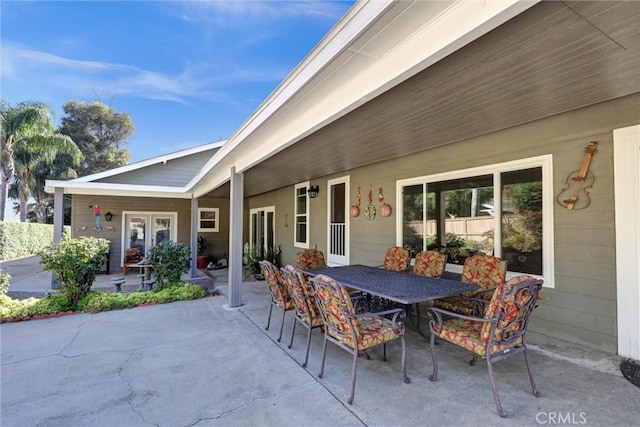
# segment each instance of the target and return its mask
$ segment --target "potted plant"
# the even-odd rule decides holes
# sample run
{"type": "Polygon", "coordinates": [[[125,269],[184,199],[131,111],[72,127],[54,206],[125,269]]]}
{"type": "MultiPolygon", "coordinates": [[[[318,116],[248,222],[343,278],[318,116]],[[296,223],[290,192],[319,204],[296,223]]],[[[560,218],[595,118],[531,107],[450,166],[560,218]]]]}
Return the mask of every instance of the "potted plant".
{"type": "Polygon", "coordinates": [[[207,267],[209,260],[209,256],[205,254],[206,250],[206,244],[207,240],[204,236],[199,236],[197,242],[198,243],[197,250],[198,254],[197,259],[197,269],[204,269],[207,267]]]}

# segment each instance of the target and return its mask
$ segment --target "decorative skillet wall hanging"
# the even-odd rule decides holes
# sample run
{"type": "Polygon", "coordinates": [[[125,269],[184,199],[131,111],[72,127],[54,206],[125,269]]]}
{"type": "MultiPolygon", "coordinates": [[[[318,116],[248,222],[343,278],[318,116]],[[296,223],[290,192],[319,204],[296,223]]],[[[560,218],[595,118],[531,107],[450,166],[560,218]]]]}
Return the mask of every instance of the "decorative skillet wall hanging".
{"type": "Polygon", "coordinates": [[[376,215],[376,209],[375,207],[372,203],[372,189],[370,184],[370,187],[368,195],[368,205],[365,210],[365,215],[367,218],[371,220],[375,219],[376,215]]]}
{"type": "Polygon", "coordinates": [[[592,157],[596,152],[597,142],[590,142],[585,151],[585,156],[580,170],[573,171],[568,176],[565,182],[565,187],[557,197],[557,202],[562,206],[570,210],[579,210],[584,209],[590,205],[590,199],[589,194],[595,180],[595,178],[592,173],[588,171],[592,157]]]}
{"type": "Polygon", "coordinates": [[[384,202],[384,198],[382,190],[382,183],[381,183],[379,188],[379,192],[378,199],[382,204],[380,211],[381,216],[385,217],[389,217],[391,215],[392,211],[392,210],[391,206],[385,203],[384,202]]]}
{"type": "Polygon", "coordinates": [[[358,187],[356,195],[356,204],[350,207],[350,215],[353,217],[358,217],[360,213],[360,208],[359,208],[361,201],[361,196],[360,187],[358,187]]]}

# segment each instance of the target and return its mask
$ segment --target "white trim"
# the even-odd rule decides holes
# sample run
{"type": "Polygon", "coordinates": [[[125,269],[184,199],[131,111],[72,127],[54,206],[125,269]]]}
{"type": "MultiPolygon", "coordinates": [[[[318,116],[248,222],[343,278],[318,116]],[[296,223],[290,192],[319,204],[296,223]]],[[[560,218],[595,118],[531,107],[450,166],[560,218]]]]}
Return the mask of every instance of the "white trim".
{"type": "Polygon", "coordinates": [[[156,186],[105,183],[61,181],[51,180],[46,180],[45,185],[45,191],[49,193],[54,192],[56,188],[62,188],[65,194],[94,195],[98,193],[102,195],[138,197],[173,198],[192,199],[191,193],[184,192],[184,187],[178,187],[156,186]]]}
{"type": "Polygon", "coordinates": [[[210,150],[213,149],[222,147],[227,140],[223,140],[214,142],[182,150],[136,162],[120,167],[101,172],[78,178],[70,180],[69,182],[90,182],[139,169],[161,163],[165,164],[169,161],[210,150]]]}
{"type": "Polygon", "coordinates": [[[328,266],[332,267],[350,264],[350,208],[349,204],[350,186],[350,175],[343,176],[333,179],[327,181],[327,234],[327,246],[326,261],[328,266]],[[345,183],[345,227],[344,246],[345,256],[340,260],[332,259],[331,252],[331,204],[332,200],[331,195],[331,186],[341,183],[345,183]]]}
{"type": "Polygon", "coordinates": [[[308,189],[310,185],[310,181],[306,181],[294,185],[294,215],[293,222],[294,230],[293,234],[294,236],[294,247],[299,248],[308,249],[310,240],[310,208],[309,197],[308,192],[305,193],[306,213],[305,212],[306,222],[306,242],[301,242],[297,240],[297,220],[298,214],[297,210],[298,204],[298,198],[297,189],[304,188],[308,189]]]}
{"type": "MultiPolygon", "coordinates": [[[[251,240],[253,236],[253,223],[252,218],[253,214],[261,211],[265,212],[265,222],[268,216],[267,217],[266,213],[270,212],[273,213],[274,222],[273,227],[273,233],[274,245],[276,245],[276,241],[275,206],[271,205],[273,206],[262,207],[250,209],[250,219],[249,230],[250,228],[249,240],[250,248],[253,249],[253,241],[251,240]]],[[[265,225],[265,232],[266,230],[266,223],[265,225]]],[[[263,248],[267,250],[267,247],[263,248]]]]}
{"type": "MultiPolygon", "coordinates": [[[[166,212],[162,211],[122,211],[121,226],[121,246],[120,267],[122,267],[122,262],[124,258],[125,249],[127,248],[126,242],[129,237],[128,235],[129,231],[126,223],[127,215],[131,215],[146,216],[149,222],[148,227],[151,227],[151,222],[154,217],[161,216],[170,217],[173,222],[170,239],[173,241],[177,241],[178,218],[178,213],[175,211],[166,212]]],[[[145,240],[145,246],[147,250],[152,244],[145,240]]],[[[150,236],[149,231],[147,231],[147,235],[150,236]]],[[[147,239],[146,235],[145,239],[147,239]]]]}
{"type": "Polygon", "coordinates": [[[616,261],[618,348],[618,355],[640,360],[640,176],[640,125],[613,130],[614,152],[615,213],[616,251],[616,261]]]}
{"type": "MultiPolygon", "coordinates": [[[[402,247],[403,235],[402,188],[406,186],[424,184],[481,175],[494,175],[494,196],[499,195],[499,191],[495,190],[501,173],[511,171],[536,167],[542,167],[543,205],[543,240],[542,244],[543,262],[542,268],[543,274],[538,277],[543,278],[545,287],[554,288],[554,226],[553,219],[554,213],[553,176],[553,165],[552,154],[535,157],[453,171],[400,180],[396,181],[396,225],[396,244],[402,247]]],[[[458,267],[452,264],[447,264],[447,271],[461,272],[458,267]]],[[[507,272],[507,279],[522,273],[507,272]]],[[[497,229],[500,229],[499,216],[496,215],[497,229]]],[[[499,248],[498,241],[495,237],[494,242],[495,247],[499,248]]],[[[499,250],[495,255],[500,256],[499,250]]]]}
{"type": "Polygon", "coordinates": [[[219,230],[220,217],[219,208],[215,208],[199,207],[197,213],[198,213],[197,224],[197,232],[218,232],[219,230]],[[204,220],[201,215],[204,212],[214,212],[214,220],[208,219],[204,219],[206,221],[213,221],[215,226],[210,228],[208,227],[202,227],[200,223],[204,220]]]}

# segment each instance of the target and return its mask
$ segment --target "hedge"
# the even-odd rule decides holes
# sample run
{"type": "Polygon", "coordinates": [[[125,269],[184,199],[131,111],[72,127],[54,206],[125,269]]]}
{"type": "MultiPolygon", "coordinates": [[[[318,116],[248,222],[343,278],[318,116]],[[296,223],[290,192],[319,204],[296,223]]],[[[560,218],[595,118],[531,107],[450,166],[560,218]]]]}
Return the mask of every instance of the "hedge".
{"type": "MultiPolygon", "coordinates": [[[[53,225],[49,224],[28,223],[9,221],[0,221],[0,261],[34,255],[45,247],[49,245],[53,242],[53,225]]],[[[64,226],[64,233],[70,234],[70,227],[64,226]]]]}

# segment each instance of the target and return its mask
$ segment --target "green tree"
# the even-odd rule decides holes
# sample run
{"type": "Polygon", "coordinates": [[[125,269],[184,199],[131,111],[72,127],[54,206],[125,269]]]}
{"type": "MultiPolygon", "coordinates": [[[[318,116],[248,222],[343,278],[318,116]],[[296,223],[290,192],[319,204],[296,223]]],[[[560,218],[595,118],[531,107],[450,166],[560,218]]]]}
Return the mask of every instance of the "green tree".
{"type": "Polygon", "coordinates": [[[82,154],[74,142],[68,136],[54,133],[48,134],[43,132],[36,135],[24,138],[24,143],[19,144],[14,147],[15,179],[17,190],[17,199],[20,207],[19,212],[21,222],[25,222],[27,215],[27,202],[30,197],[38,195],[41,200],[44,189],[45,180],[62,176],[68,178],[77,176],[75,170],[69,168],[57,177],[50,174],[52,164],[58,155],[67,155],[73,166],[78,165],[82,158],[82,154]]]}
{"type": "MultiPolygon", "coordinates": [[[[77,169],[78,176],[84,176],[126,165],[129,161],[130,153],[125,149],[126,139],[134,132],[134,127],[130,117],[127,113],[119,113],[103,103],[97,102],[87,104],[70,100],[63,107],[65,115],[61,120],[60,133],[70,136],[84,155],[84,159],[77,169]]],[[[69,166],[73,163],[69,161],[69,166]]]]}
{"type": "Polygon", "coordinates": [[[0,220],[4,220],[4,216],[9,186],[15,178],[15,147],[26,143],[28,139],[36,136],[43,132],[52,133],[51,117],[52,113],[50,107],[43,103],[35,102],[27,102],[19,104],[15,107],[4,101],[0,101],[0,131],[2,138],[0,149],[0,220]]]}

